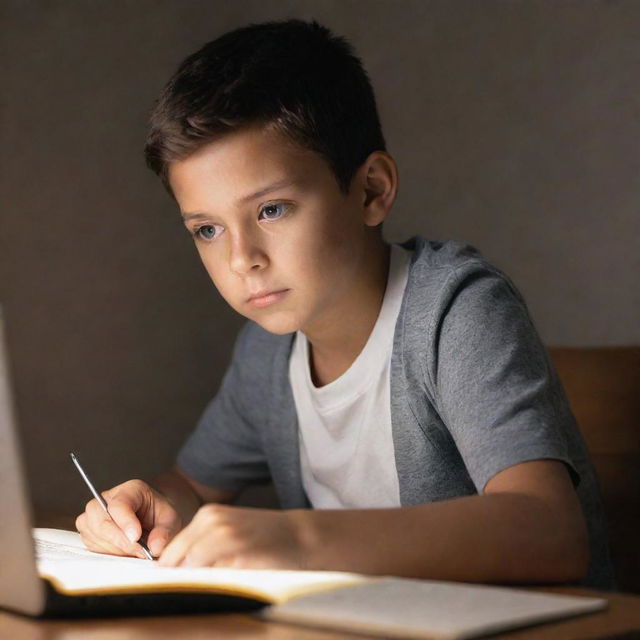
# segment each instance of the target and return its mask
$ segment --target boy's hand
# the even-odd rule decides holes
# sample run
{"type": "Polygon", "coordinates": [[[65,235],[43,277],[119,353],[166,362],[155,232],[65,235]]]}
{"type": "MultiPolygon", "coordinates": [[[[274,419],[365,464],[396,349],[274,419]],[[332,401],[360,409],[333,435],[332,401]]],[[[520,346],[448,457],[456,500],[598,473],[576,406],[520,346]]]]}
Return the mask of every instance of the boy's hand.
{"type": "Polygon", "coordinates": [[[131,480],[101,493],[107,503],[111,519],[95,498],[88,502],[84,512],[76,520],[76,527],[88,549],[96,552],[147,558],[137,542],[143,533],[147,533],[147,544],[152,554],[157,557],[182,526],[181,518],[168,500],[141,480],[131,480]]]}
{"type": "Polygon", "coordinates": [[[217,504],[206,504],[200,508],[190,523],[169,543],[159,559],[159,564],[166,566],[182,566],[197,567],[210,566],[234,568],[273,569],[304,569],[304,556],[294,512],[235,507],[217,504]]]}

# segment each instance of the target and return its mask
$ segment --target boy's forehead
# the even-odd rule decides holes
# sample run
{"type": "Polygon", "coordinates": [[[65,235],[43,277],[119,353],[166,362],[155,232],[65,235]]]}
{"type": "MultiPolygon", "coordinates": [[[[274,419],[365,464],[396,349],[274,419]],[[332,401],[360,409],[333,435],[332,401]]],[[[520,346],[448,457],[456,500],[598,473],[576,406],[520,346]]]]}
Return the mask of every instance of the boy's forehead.
{"type": "Polygon", "coordinates": [[[330,169],[320,155],[295,143],[278,132],[252,127],[225,135],[207,144],[188,157],[170,164],[169,169],[169,178],[175,192],[190,190],[204,185],[212,189],[220,189],[240,196],[277,183],[294,183],[298,185],[309,183],[311,179],[330,169]]]}
{"type": "Polygon", "coordinates": [[[220,137],[205,145],[191,155],[175,164],[193,165],[197,164],[204,168],[208,166],[212,169],[242,173],[275,173],[279,172],[298,173],[300,165],[314,164],[322,160],[318,154],[294,142],[278,132],[263,128],[249,127],[220,137]]]}

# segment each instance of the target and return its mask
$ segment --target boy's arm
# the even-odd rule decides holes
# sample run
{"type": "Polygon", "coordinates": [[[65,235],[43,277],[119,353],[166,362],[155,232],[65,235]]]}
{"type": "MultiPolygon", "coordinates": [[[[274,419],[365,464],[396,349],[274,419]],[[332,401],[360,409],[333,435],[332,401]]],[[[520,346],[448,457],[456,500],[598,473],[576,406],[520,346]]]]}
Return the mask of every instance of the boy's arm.
{"type": "Polygon", "coordinates": [[[589,555],[587,530],[581,507],[564,464],[553,460],[536,460],[515,465],[497,474],[486,485],[484,495],[470,496],[400,509],[291,512],[297,520],[309,567],[449,580],[488,582],[573,582],[583,578],[587,570],[589,555]]]}
{"type": "Polygon", "coordinates": [[[580,505],[564,463],[553,460],[535,460],[514,465],[497,474],[487,483],[484,494],[396,509],[271,511],[208,504],[201,507],[190,524],[171,541],[160,558],[160,565],[175,565],[354,571],[363,573],[475,582],[576,582],[585,576],[589,557],[587,531],[580,505]]]}

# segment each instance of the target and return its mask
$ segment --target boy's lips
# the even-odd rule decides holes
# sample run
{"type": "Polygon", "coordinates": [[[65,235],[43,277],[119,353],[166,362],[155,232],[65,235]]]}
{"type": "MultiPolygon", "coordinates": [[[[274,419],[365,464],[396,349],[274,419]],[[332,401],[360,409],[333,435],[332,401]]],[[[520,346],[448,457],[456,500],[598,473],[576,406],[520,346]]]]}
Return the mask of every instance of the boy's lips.
{"type": "Polygon", "coordinates": [[[275,303],[285,296],[289,289],[282,289],[280,290],[263,290],[253,293],[247,300],[246,302],[258,307],[263,307],[275,303]]]}

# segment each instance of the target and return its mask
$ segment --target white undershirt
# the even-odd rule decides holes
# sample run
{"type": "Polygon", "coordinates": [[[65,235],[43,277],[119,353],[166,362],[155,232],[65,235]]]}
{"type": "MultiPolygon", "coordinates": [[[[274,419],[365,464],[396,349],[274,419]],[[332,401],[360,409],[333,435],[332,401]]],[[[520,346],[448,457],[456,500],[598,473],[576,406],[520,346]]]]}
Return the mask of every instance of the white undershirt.
{"type": "Polygon", "coordinates": [[[289,374],[298,418],[303,485],[313,508],[364,508],[400,506],[399,489],[392,436],[390,402],[390,365],[395,327],[407,280],[411,253],[398,245],[391,245],[389,276],[379,316],[365,346],[346,372],[330,383],[319,388],[314,386],[309,369],[309,347],[305,334],[297,331],[289,365],[289,374]]]}

